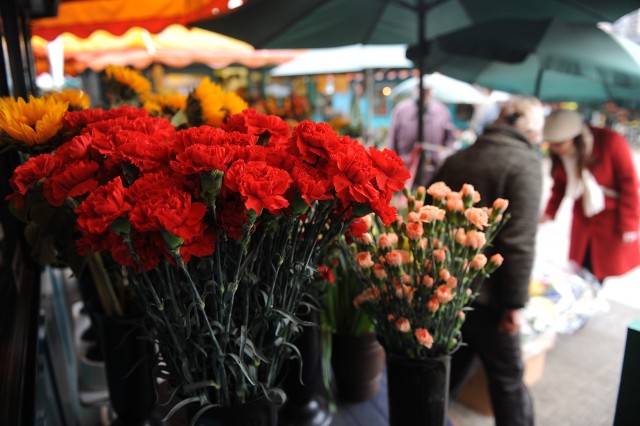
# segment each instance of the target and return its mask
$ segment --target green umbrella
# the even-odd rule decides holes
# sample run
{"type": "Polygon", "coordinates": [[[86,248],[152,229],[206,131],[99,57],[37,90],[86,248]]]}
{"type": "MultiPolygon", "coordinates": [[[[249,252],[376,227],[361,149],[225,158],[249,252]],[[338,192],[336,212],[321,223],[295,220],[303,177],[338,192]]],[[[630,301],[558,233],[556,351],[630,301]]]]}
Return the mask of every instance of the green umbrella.
{"type": "MultiPolygon", "coordinates": [[[[437,71],[455,78],[490,88],[521,94],[533,95],[547,101],[573,101],[594,103],[610,100],[632,106],[640,103],[640,46],[626,38],[606,31],[595,25],[571,23],[551,19],[539,21],[505,20],[479,24],[438,37],[429,43],[428,54],[424,57],[425,66],[431,71],[437,71]]],[[[417,58],[416,49],[410,48],[407,54],[410,58],[417,58]]]]}
{"type": "Polygon", "coordinates": [[[517,18],[533,20],[553,17],[574,22],[593,23],[604,21],[612,22],[623,15],[640,7],[639,0],[294,0],[247,0],[246,4],[223,16],[195,22],[192,25],[224,34],[247,42],[257,48],[310,48],[331,47],[354,44],[417,44],[421,17],[425,37],[429,39],[473,24],[492,20],[517,18]]]}
{"type": "MultiPolygon", "coordinates": [[[[591,23],[602,21],[612,21],[640,7],[638,0],[312,0],[248,0],[246,4],[226,15],[192,23],[197,26],[243,40],[258,48],[308,48],[331,47],[355,44],[418,44],[419,57],[425,52],[423,40],[429,39],[478,23],[498,19],[540,19],[554,17],[574,22],[591,23]]],[[[420,114],[418,134],[422,134],[422,118],[420,114]]],[[[422,109],[422,91],[419,105],[422,109]]],[[[425,72],[421,68],[420,79],[425,72]]]]}

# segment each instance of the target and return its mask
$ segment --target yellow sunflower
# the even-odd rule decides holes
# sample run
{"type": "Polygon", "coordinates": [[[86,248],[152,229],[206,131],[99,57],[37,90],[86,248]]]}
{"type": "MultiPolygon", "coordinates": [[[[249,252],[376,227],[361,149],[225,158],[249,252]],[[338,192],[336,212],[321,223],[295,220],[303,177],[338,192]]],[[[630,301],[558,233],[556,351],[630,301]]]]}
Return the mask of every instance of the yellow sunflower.
{"type": "Polygon", "coordinates": [[[51,140],[61,130],[63,123],[63,118],[68,109],[68,102],[59,101],[52,97],[38,98],[30,96],[29,101],[25,103],[24,99],[3,98],[0,102],[0,131],[8,136],[10,140],[31,146],[44,144],[51,140]]]}
{"type": "Polygon", "coordinates": [[[240,97],[236,94],[231,92],[226,92],[218,84],[211,82],[209,78],[205,78],[192,93],[192,97],[196,99],[199,104],[203,122],[211,126],[219,127],[226,118],[230,115],[241,112],[248,107],[247,103],[240,97]]]}
{"type": "Polygon", "coordinates": [[[186,108],[187,96],[179,93],[171,93],[167,94],[150,94],[143,97],[143,106],[147,111],[153,115],[158,115],[164,112],[172,114],[180,110],[184,110],[186,108]]]}
{"type": "Polygon", "coordinates": [[[83,110],[89,108],[91,103],[91,99],[87,93],[81,90],[73,89],[67,89],[57,92],[53,92],[48,95],[59,101],[64,102],[68,102],[70,110],[76,110],[74,111],[83,110]]]}
{"type": "MultiPolygon", "coordinates": [[[[114,65],[110,65],[105,68],[105,71],[108,82],[116,85],[117,86],[124,86],[124,89],[128,89],[138,96],[144,96],[151,92],[151,83],[139,72],[133,69],[114,65]]],[[[122,90],[117,90],[118,94],[126,100],[132,96],[123,96],[124,91],[122,90]]]]}

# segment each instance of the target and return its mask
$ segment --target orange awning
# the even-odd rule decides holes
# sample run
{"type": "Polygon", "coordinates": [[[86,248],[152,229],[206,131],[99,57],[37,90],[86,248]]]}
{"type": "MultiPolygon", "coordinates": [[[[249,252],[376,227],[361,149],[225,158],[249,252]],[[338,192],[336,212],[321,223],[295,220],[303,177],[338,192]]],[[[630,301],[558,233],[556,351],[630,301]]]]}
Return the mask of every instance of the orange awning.
{"type": "Polygon", "coordinates": [[[76,0],[74,1],[62,1],[59,6],[58,16],[51,18],[33,19],[32,24],[32,33],[47,40],[52,40],[64,32],[70,32],[82,38],[88,37],[95,31],[101,29],[117,35],[121,35],[134,26],[145,28],[153,34],[161,31],[170,24],[184,24],[228,12],[228,0],[76,0]]]}
{"type": "MultiPolygon", "coordinates": [[[[212,32],[196,28],[190,29],[175,24],[169,26],[157,34],[152,34],[146,29],[135,27],[130,29],[120,36],[113,35],[103,30],[96,31],[88,38],[82,39],[71,33],[64,33],[60,35],[63,46],[66,73],[74,75],[88,68],[94,71],[101,71],[108,65],[131,66],[138,69],[145,69],[154,62],[177,68],[184,67],[193,63],[200,63],[215,68],[222,68],[232,64],[240,64],[250,68],[255,68],[270,65],[278,65],[291,59],[300,53],[300,50],[256,50],[251,46],[241,41],[212,32]]],[[[46,59],[48,42],[41,37],[35,35],[32,39],[33,52],[37,60],[46,59]]],[[[45,72],[46,61],[39,65],[38,72],[45,72]]]]}

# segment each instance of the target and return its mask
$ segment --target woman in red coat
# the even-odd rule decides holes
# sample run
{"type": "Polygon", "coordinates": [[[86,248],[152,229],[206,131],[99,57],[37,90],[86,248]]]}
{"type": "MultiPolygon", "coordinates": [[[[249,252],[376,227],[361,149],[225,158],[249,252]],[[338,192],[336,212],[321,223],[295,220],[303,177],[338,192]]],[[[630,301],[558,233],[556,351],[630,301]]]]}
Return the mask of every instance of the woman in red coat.
{"type": "Polygon", "coordinates": [[[551,153],[553,185],[550,197],[542,221],[553,219],[564,197],[569,197],[574,200],[569,259],[587,268],[601,281],[610,276],[622,275],[640,264],[640,246],[638,242],[638,232],[640,225],[640,208],[638,179],[630,149],[624,137],[609,129],[592,127],[586,124],[578,112],[558,110],[551,113],[545,122],[544,137],[549,143],[551,153]]]}

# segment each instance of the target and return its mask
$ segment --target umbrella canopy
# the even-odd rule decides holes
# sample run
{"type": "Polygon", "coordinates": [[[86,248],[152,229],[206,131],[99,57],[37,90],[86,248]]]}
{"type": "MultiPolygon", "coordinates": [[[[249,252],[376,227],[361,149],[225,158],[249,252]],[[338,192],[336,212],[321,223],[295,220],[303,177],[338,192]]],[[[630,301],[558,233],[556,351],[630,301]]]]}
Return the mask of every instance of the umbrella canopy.
{"type": "MultiPolygon", "coordinates": [[[[423,76],[423,87],[428,87],[432,89],[433,97],[445,103],[481,104],[489,101],[489,98],[469,83],[449,77],[439,73],[434,73],[423,76]]],[[[391,92],[390,97],[395,98],[411,96],[418,87],[419,81],[418,77],[412,77],[397,85],[391,92]]]]}
{"type": "Polygon", "coordinates": [[[32,34],[42,37],[47,40],[52,40],[64,32],[70,32],[81,38],[89,37],[95,30],[104,30],[117,35],[121,35],[131,28],[135,26],[144,28],[153,33],[158,32],[172,24],[186,24],[191,21],[224,14],[229,10],[227,0],[78,0],[68,1],[62,0],[59,5],[57,17],[32,20],[32,34]]]}
{"type": "Polygon", "coordinates": [[[258,48],[312,48],[340,46],[354,44],[417,44],[420,26],[424,26],[424,37],[429,39],[477,23],[504,18],[540,19],[554,17],[574,22],[595,23],[602,21],[613,21],[625,14],[638,8],[638,0],[567,0],[493,0],[489,1],[467,0],[348,0],[250,0],[244,5],[223,16],[196,21],[193,25],[231,36],[245,41],[258,48]],[[421,23],[419,17],[425,18],[421,23]]]}
{"type": "MultiPolygon", "coordinates": [[[[527,21],[505,20],[472,26],[437,38],[430,43],[429,54],[424,57],[426,67],[431,71],[438,71],[462,80],[476,83],[482,86],[514,93],[533,95],[547,101],[601,102],[609,99],[629,103],[637,103],[640,98],[640,46],[624,37],[613,34],[593,25],[570,23],[557,20],[527,21]]],[[[408,52],[409,58],[418,54],[411,47],[408,52]]]]}
{"type": "Polygon", "coordinates": [[[364,45],[359,44],[349,46],[330,48],[312,49],[279,66],[272,69],[269,73],[274,76],[292,76],[357,72],[369,69],[402,68],[413,68],[413,63],[406,58],[406,45],[364,45]]]}

